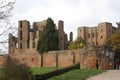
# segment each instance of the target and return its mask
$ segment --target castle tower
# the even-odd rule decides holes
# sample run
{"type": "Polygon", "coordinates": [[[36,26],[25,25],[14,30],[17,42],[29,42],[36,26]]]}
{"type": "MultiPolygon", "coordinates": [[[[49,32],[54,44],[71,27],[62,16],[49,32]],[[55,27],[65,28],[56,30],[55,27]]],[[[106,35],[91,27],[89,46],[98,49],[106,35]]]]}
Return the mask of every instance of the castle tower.
{"type": "Polygon", "coordinates": [[[70,42],[74,41],[73,40],[73,34],[74,33],[70,32],[70,42]]]}
{"type": "Polygon", "coordinates": [[[118,29],[119,32],[120,30],[120,22],[116,22],[118,29]]]}
{"type": "Polygon", "coordinates": [[[64,26],[64,22],[61,20],[59,20],[58,23],[58,30],[59,42],[59,48],[60,50],[64,50],[65,48],[65,41],[64,37],[65,39],[64,26]]]}
{"type": "Polygon", "coordinates": [[[99,23],[97,29],[98,35],[97,39],[98,45],[104,45],[105,42],[107,38],[109,38],[112,34],[112,24],[107,22],[102,22],[104,23],[99,23]]]}
{"type": "Polygon", "coordinates": [[[13,36],[10,32],[9,37],[9,52],[8,50],[9,54],[12,54],[13,50],[11,49],[13,48],[12,43],[12,36],[13,36]]]}
{"type": "Polygon", "coordinates": [[[10,54],[14,54],[16,49],[17,49],[16,43],[17,45],[17,41],[16,37],[14,37],[10,32],[9,37],[8,45],[9,43],[8,47],[9,45],[9,49],[8,53],[10,54]]]}
{"type": "Polygon", "coordinates": [[[33,39],[37,38],[36,37],[36,33],[37,29],[38,31],[37,24],[35,21],[33,24],[33,39]]]}
{"type": "Polygon", "coordinates": [[[88,35],[87,27],[88,28],[87,26],[82,26],[78,28],[77,31],[77,37],[81,37],[84,41],[85,40],[86,45],[88,41],[88,39],[87,41],[88,35]]]}
{"type": "Polygon", "coordinates": [[[29,43],[30,35],[29,31],[30,33],[30,23],[28,21],[24,20],[23,21],[19,21],[18,26],[18,50],[21,51],[25,51],[25,49],[29,48],[29,43]]]}

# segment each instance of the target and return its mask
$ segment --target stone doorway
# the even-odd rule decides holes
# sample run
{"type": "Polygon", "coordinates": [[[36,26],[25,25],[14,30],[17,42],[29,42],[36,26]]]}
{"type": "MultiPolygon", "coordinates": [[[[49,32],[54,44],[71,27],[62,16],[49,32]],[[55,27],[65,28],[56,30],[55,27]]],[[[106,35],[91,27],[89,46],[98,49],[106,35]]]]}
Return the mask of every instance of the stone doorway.
{"type": "Polygon", "coordinates": [[[99,69],[99,66],[98,59],[96,59],[96,69],[99,69]]]}

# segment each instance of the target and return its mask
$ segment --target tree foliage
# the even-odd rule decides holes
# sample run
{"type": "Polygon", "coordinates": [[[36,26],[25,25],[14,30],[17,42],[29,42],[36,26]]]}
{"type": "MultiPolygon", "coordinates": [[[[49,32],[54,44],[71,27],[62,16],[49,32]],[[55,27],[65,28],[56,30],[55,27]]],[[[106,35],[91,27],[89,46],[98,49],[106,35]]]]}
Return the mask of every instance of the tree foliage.
{"type": "Polygon", "coordinates": [[[68,49],[73,50],[71,49],[76,49],[83,48],[85,45],[85,41],[80,37],[79,36],[76,40],[71,43],[70,44],[68,47],[68,49]]]}
{"type": "Polygon", "coordinates": [[[50,18],[48,18],[47,21],[46,25],[45,25],[43,30],[40,34],[40,38],[38,42],[37,48],[37,52],[38,50],[41,54],[42,53],[53,50],[58,50],[59,49],[59,45],[58,32],[56,29],[56,27],[53,20],[50,18]]]}
{"type": "Polygon", "coordinates": [[[28,67],[24,64],[20,64],[17,60],[15,61],[13,60],[9,57],[8,56],[2,68],[2,72],[0,74],[0,80],[31,80],[32,78],[32,72],[31,72],[29,67],[28,67]]]}
{"type": "Polygon", "coordinates": [[[112,35],[111,37],[107,39],[106,44],[106,46],[111,48],[116,54],[115,55],[115,60],[120,60],[120,32],[116,32],[118,33],[112,35]]]}
{"type": "Polygon", "coordinates": [[[106,44],[108,46],[112,48],[112,50],[116,51],[120,51],[120,32],[116,32],[118,33],[112,35],[111,37],[107,39],[106,44]]]}

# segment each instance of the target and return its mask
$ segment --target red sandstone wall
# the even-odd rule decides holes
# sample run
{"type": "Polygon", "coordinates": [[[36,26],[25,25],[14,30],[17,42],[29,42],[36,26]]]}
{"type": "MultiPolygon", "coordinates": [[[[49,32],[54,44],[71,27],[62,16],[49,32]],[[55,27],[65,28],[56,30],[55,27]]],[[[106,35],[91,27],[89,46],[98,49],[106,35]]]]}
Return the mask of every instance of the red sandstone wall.
{"type": "Polygon", "coordinates": [[[75,58],[75,63],[81,62],[80,61],[80,54],[82,50],[83,49],[76,49],[78,50],[74,50],[75,58]]]}
{"type": "Polygon", "coordinates": [[[49,53],[45,53],[43,56],[43,67],[56,67],[57,62],[56,61],[56,56],[57,52],[47,52],[49,53]]]}
{"type": "Polygon", "coordinates": [[[41,59],[40,55],[34,54],[29,55],[31,54],[27,55],[28,54],[22,54],[20,55],[11,55],[11,58],[15,60],[19,60],[21,62],[19,63],[24,63],[28,66],[33,67],[40,67],[41,65],[41,59]]]}
{"type": "Polygon", "coordinates": [[[61,51],[51,51],[47,53],[43,54],[43,67],[66,67],[72,65],[72,64],[80,62],[80,56],[79,58],[81,50],[63,50],[61,51]]]}
{"type": "MultiPolygon", "coordinates": [[[[112,62],[109,62],[108,59],[104,58],[102,60],[101,58],[100,65],[100,69],[106,69],[104,70],[109,69],[113,69],[114,65],[112,65],[112,62]]],[[[113,62],[114,64],[114,61],[113,62]]]]}
{"type": "Polygon", "coordinates": [[[93,52],[89,52],[85,55],[87,56],[84,56],[82,60],[80,66],[81,64],[81,68],[96,68],[96,57],[94,53],[93,52]]]}
{"type": "Polygon", "coordinates": [[[0,68],[2,66],[5,61],[5,57],[0,55],[0,68]]]}
{"type": "MultiPolygon", "coordinates": [[[[77,62],[79,62],[79,57],[80,51],[78,50],[65,50],[61,51],[51,51],[47,53],[43,54],[43,67],[66,67],[71,65],[77,62]]],[[[15,59],[19,60],[21,63],[24,63],[31,67],[41,67],[41,56],[37,54],[25,53],[27,54],[22,54],[18,53],[20,54],[11,55],[12,58],[15,59]]]]}
{"type": "Polygon", "coordinates": [[[70,51],[61,51],[58,55],[58,67],[65,67],[69,66],[73,64],[73,53],[70,51]]]}
{"type": "MultiPolygon", "coordinates": [[[[100,56],[96,57],[96,53],[94,51],[90,50],[83,50],[77,49],[79,50],[71,50],[55,51],[51,51],[47,53],[43,54],[43,60],[41,60],[41,56],[37,53],[28,53],[20,54],[20,53],[18,54],[10,55],[11,57],[12,58],[16,60],[18,59],[21,63],[26,63],[28,66],[33,67],[41,67],[41,65],[44,67],[67,67],[75,63],[80,62],[80,68],[96,68],[96,62],[97,64],[96,60],[98,60],[99,68],[100,69],[112,69],[111,65],[110,67],[110,62],[108,58],[105,57],[105,55],[100,56]],[[44,64],[41,64],[42,63],[44,64]]],[[[2,65],[1,63],[4,61],[2,57],[0,57],[0,65],[2,65]]]]}

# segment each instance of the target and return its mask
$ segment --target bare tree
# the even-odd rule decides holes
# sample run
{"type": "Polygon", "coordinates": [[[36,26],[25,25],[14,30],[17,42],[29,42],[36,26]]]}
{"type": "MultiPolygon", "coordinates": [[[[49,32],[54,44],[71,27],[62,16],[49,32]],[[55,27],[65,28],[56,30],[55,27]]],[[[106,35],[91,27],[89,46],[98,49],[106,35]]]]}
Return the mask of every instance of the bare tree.
{"type": "Polygon", "coordinates": [[[13,24],[11,24],[9,19],[11,16],[11,11],[13,8],[14,3],[15,5],[15,0],[0,0],[0,55],[2,53],[6,53],[7,49],[8,37],[8,33],[12,33],[15,32],[16,29],[13,24]]]}

